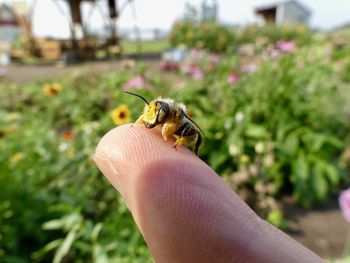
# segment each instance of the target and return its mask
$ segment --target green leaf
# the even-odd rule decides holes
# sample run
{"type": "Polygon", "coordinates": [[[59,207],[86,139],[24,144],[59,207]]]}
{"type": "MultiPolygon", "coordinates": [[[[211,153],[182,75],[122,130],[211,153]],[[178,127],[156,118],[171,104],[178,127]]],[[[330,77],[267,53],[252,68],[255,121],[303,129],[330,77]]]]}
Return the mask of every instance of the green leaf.
{"type": "Polygon", "coordinates": [[[51,241],[38,251],[34,253],[33,254],[33,259],[39,259],[50,251],[56,249],[61,244],[63,239],[57,239],[52,241],[51,241]]]}
{"type": "Polygon", "coordinates": [[[270,211],[267,217],[267,221],[273,225],[281,229],[285,229],[288,228],[288,224],[287,220],[283,217],[283,214],[279,211],[270,211]]]}
{"type": "Polygon", "coordinates": [[[100,263],[108,263],[109,261],[108,257],[104,249],[101,245],[97,244],[93,246],[93,262],[100,263]]]}
{"type": "Polygon", "coordinates": [[[45,230],[54,230],[63,228],[64,224],[65,226],[65,221],[62,219],[54,219],[56,220],[51,220],[47,222],[44,223],[42,227],[45,230]]]}
{"type": "Polygon", "coordinates": [[[250,124],[247,128],[245,132],[245,135],[248,137],[256,139],[262,139],[266,137],[268,133],[267,132],[266,128],[262,126],[253,124],[250,124]]]}
{"type": "Polygon", "coordinates": [[[102,225],[103,224],[99,223],[95,225],[93,229],[91,234],[91,238],[93,242],[97,242],[97,239],[99,234],[102,229],[102,225]]]}
{"type": "Polygon", "coordinates": [[[283,145],[282,144],[283,149],[287,154],[291,155],[295,155],[299,147],[299,140],[296,134],[294,133],[292,133],[288,135],[283,145]]]}
{"type": "Polygon", "coordinates": [[[339,148],[340,149],[344,147],[344,143],[343,141],[339,139],[334,136],[327,135],[325,139],[327,143],[328,143],[336,148],[339,148]]]}
{"type": "Polygon", "coordinates": [[[303,181],[306,181],[309,175],[309,165],[304,155],[305,154],[299,154],[298,158],[297,159],[294,163],[293,171],[295,175],[303,181]]]}
{"type": "Polygon", "coordinates": [[[338,184],[341,178],[341,176],[336,167],[330,164],[326,163],[324,163],[324,164],[326,175],[328,179],[331,183],[334,186],[338,184]]]}
{"type": "Polygon", "coordinates": [[[74,241],[77,234],[77,229],[74,229],[70,231],[60,246],[55,254],[53,261],[53,263],[60,263],[64,257],[65,256],[67,255],[74,241]]]}
{"type": "Polygon", "coordinates": [[[312,204],[313,199],[313,195],[311,191],[308,188],[309,168],[309,164],[306,159],[304,155],[305,154],[299,153],[299,155],[297,159],[293,162],[292,167],[292,175],[291,180],[293,183],[295,188],[294,189],[293,195],[295,199],[303,204],[303,206],[308,207],[312,204]]]}
{"type": "Polygon", "coordinates": [[[69,230],[75,228],[76,226],[81,224],[83,219],[81,215],[78,213],[73,213],[64,217],[65,228],[69,230]]]}
{"type": "Polygon", "coordinates": [[[328,183],[325,177],[324,171],[322,166],[318,164],[315,164],[313,168],[313,172],[311,176],[311,186],[318,200],[324,200],[328,192],[328,183]]]}

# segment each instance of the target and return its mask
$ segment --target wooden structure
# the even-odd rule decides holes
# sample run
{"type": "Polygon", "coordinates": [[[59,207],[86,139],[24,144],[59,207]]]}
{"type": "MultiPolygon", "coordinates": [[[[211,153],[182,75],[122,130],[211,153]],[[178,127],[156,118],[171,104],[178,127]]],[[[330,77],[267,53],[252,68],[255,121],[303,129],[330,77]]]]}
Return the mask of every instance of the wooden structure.
{"type": "Polygon", "coordinates": [[[108,14],[102,16],[106,23],[109,27],[110,33],[105,43],[101,45],[97,44],[96,39],[88,34],[85,29],[85,25],[90,21],[83,21],[81,10],[81,4],[84,2],[89,2],[95,4],[101,0],[65,0],[69,6],[71,19],[69,19],[71,22],[70,27],[72,39],[72,45],[71,49],[68,54],[75,56],[79,59],[90,56],[98,49],[104,49],[108,51],[108,53],[116,53],[113,55],[120,55],[121,51],[120,43],[117,31],[116,24],[117,20],[124,9],[127,5],[133,2],[133,0],[125,0],[121,7],[118,6],[118,0],[107,0],[108,14]],[[77,30],[82,31],[83,35],[83,39],[79,40],[77,38],[77,30]]]}
{"type": "Polygon", "coordinates": [[[286,23],[303,24],[308,25],[308,20],[311,14],[310,10],[303,5],[299,2],[294,0],[289,0],[287,1],[281,1],[271,4],[263,6],[257,7],[254,12],[259,16],[263,17],[265,23],[272,23],[277,25],[281,25],[286,23]]]}
{"type": "Polygon", "coordinates": [[[71,62],[79,60],[93,59],[97,50],[105,50],[109,54],[120,55],[121,50],[116,25],[117,20],[122,10],[134,0],[124,0],[123,4],[119,9],[118,4],[118,0],[109,0],[105,1],[97,0],[60,0],[67,3],[69,10],[69,14],[66,14],[60,7],[59,0],[51,0],[55,4],[62,15],[66,15],[68,20],[71,34],[71,39],[67,41],[61,40],[49,40],[34,38],[32,30],[32,17],[35,5],[38,0],[34,0],[30,10],[25,13],[18,13],[14,8],[9,5],[9,9],[14,18],[10,21],[2,21],[0,16],[0,22],[13,24],[18,26],[21,30],[23,34],[21,41],[25,47],[24,49],[11,51],[15,58],[20,58],[26,56],[32,56],[42,58],[46,60],[57,60],[61,58],[67,62],[71,62]],[[82,14],[81,6],[84,1],[92,4],[92,8],[96,8],[98,2],[106,3],[108,6],[108,14],[100,14],[109,28],[109,35],[106,41],[103,43],[89,33],[86,29],[90,21],[84,21],[82,14]],[[80,31],[83,33],[79,35],[80,31]]]}
{"type": "MultiPolygon", "coordinates": [[[[99,0],[66,0],[70,8],[72,23],[71,28],[72,39],[74,43],[76,40],[76,29],[80,27],[82,29],[84,37],[85,39],[87,36],[87,34],[85,30],[84,31],[85,26],[84,25],[85,21],[82,20],[81,8],[81,3],[84,2],[89,2],[94,3],[98,1],[99,0]]],[[[119,40],[117,36],[116,27],[116,21],[118,17],[117,2],[117,0],[108,0],[107,3],[109,12],[108,17],[104,18],[108,20],[110,28],[110,36],[108,39],[108,43],[110,44],[117,45],[119,44],[119,40]]]]}

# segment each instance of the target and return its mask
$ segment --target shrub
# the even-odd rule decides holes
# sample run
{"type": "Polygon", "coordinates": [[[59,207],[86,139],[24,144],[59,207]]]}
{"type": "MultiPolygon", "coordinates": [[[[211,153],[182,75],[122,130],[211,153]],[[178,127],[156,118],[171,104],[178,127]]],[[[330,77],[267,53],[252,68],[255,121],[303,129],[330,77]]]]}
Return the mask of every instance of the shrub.
{"type": "Polygon", "coordinates": [[[188,48],[195,48],[204,49],[211,52],[216,53],[221,53],[232,50],[235,44],[235,35],[232,29],[226,26],[220,25],[219,23],[213,22],[200,23],[192,21],[181,21],[183,22],[178,22],[174,25],[170,35],[169,40],[172,46],[176,47],[180,45],[184,45],[188,48]]]}
{"type": "Polygon", "coordinates": [[[300,45],[305,45],[311,43],[312,34],[307,27],[290,24],[286,24],[282,26],[268,25],[262,26],[254,25],[245,27],[238,32],[237,36],[237,40],[240,44],[261,42],[262,41],[267,44],[270,43],[275,43],[280,40],[292,40],[296,42],[300,45]]]}

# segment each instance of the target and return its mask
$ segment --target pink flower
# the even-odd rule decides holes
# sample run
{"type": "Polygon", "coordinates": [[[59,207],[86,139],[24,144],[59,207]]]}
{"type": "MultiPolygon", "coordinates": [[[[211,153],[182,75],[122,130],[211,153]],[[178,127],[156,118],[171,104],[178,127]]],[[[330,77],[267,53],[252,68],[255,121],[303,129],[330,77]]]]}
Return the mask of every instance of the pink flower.
{"type": "Polygon", "coordinates": [[[7,69],[5,68],[0,68],[0,77],[8,75],[7,74],[7,69]]]}
{"type": "Polygon", "coordinates": [[[214,64],[218,64],[219,63],[221,59],[220,55],[216,54],[210,54],[209,59],[210,62],[214,64]]]}
{"type": "Polygon", "coordinates": [[[184,64],[182,70],[186,75],[192,75],[194,71],[197,66],[194,64],[184,64]]]}
{"type": "Polygon", "coordinates": [[[179,68],[179,64],[175,62],[169,61],[163,61],[162,63],[161,61],[160,67],[162,71],[177,71],[179,68]]]}
{"type": "Polygon", "coordinates": [[[350,188],[346,190],[345,190],[340,193],[339,200],[339,204],[342,212],[345,219],[350,223],[350,188]]]}
{"type": "Polygon", "coordinates": [[[152,86],[147,84],[145,78],[139,75],[131,79],[126,83],[123,86],[124,89],[138,88],[139,89],[151,89],[154,87],[152,86]]]}
{"type": "Polygon", "coordinates": [[[192,63],[193,64],[185,64],[183,67],[183,72],[187,75],[189,75],[195,78],[196,79],[203,79],[204,75],[204,73],[202,69],[201,69],[196,65],[192,63]]]}
{"type": "Polygon", "coordinates": [[[242,65],[241,72],[244,73],[251,73],[256,71],[257,70],[257,66],[254,64],[248,64],[243,66],[242,65]]]}
{"type": "Polygon", "coordinates": [[[203,50],[197,49],[192,49],[190,53],[190,57],[194,60],[197,60],[203,57],[204,55],[205,57],[205,52],[203,50]]]}
{"type": "Polygon", "coordinates": [[[238,82],[239,80],[239,75],[235,73],[230,73],[227,79],[227,82],[230,84],[234,84],[238,82]]]}
{"type": "Polygon", "coordinates": [[[200,80],[203,79],[204,75],[204,72],[199,68],[195,68],[192,74],[192,76],[196,79],[200,80]]]}
{"type": "Polygon", "coordinates": [[[143,86],[144,88],[145,82],[142,76],[135,76],[135,77],[131,79],[126,83],[124,84],[124,88],[128,89],[131,88],[141,88],[142,90],[143,86]]]}
{"type": "Polygon", "coordinates": [[[279,40],[276,44],[276,48],[280,50],[281,52],[288,53],[293,52],[296,47],[295,43],[293,41],[279,40]]]}

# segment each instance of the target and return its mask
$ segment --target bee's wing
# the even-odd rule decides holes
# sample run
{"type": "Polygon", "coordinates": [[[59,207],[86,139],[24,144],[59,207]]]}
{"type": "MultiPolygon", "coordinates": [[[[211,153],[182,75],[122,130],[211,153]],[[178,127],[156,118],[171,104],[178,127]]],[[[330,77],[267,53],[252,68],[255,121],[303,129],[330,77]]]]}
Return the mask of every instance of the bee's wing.
{"type": "Polygon", "coordinates": [[[186,118],[188,118],[198,129],[202,134],[204,134],[203,130],[199,127],[197,123],[185,113],[186,118]]]}

